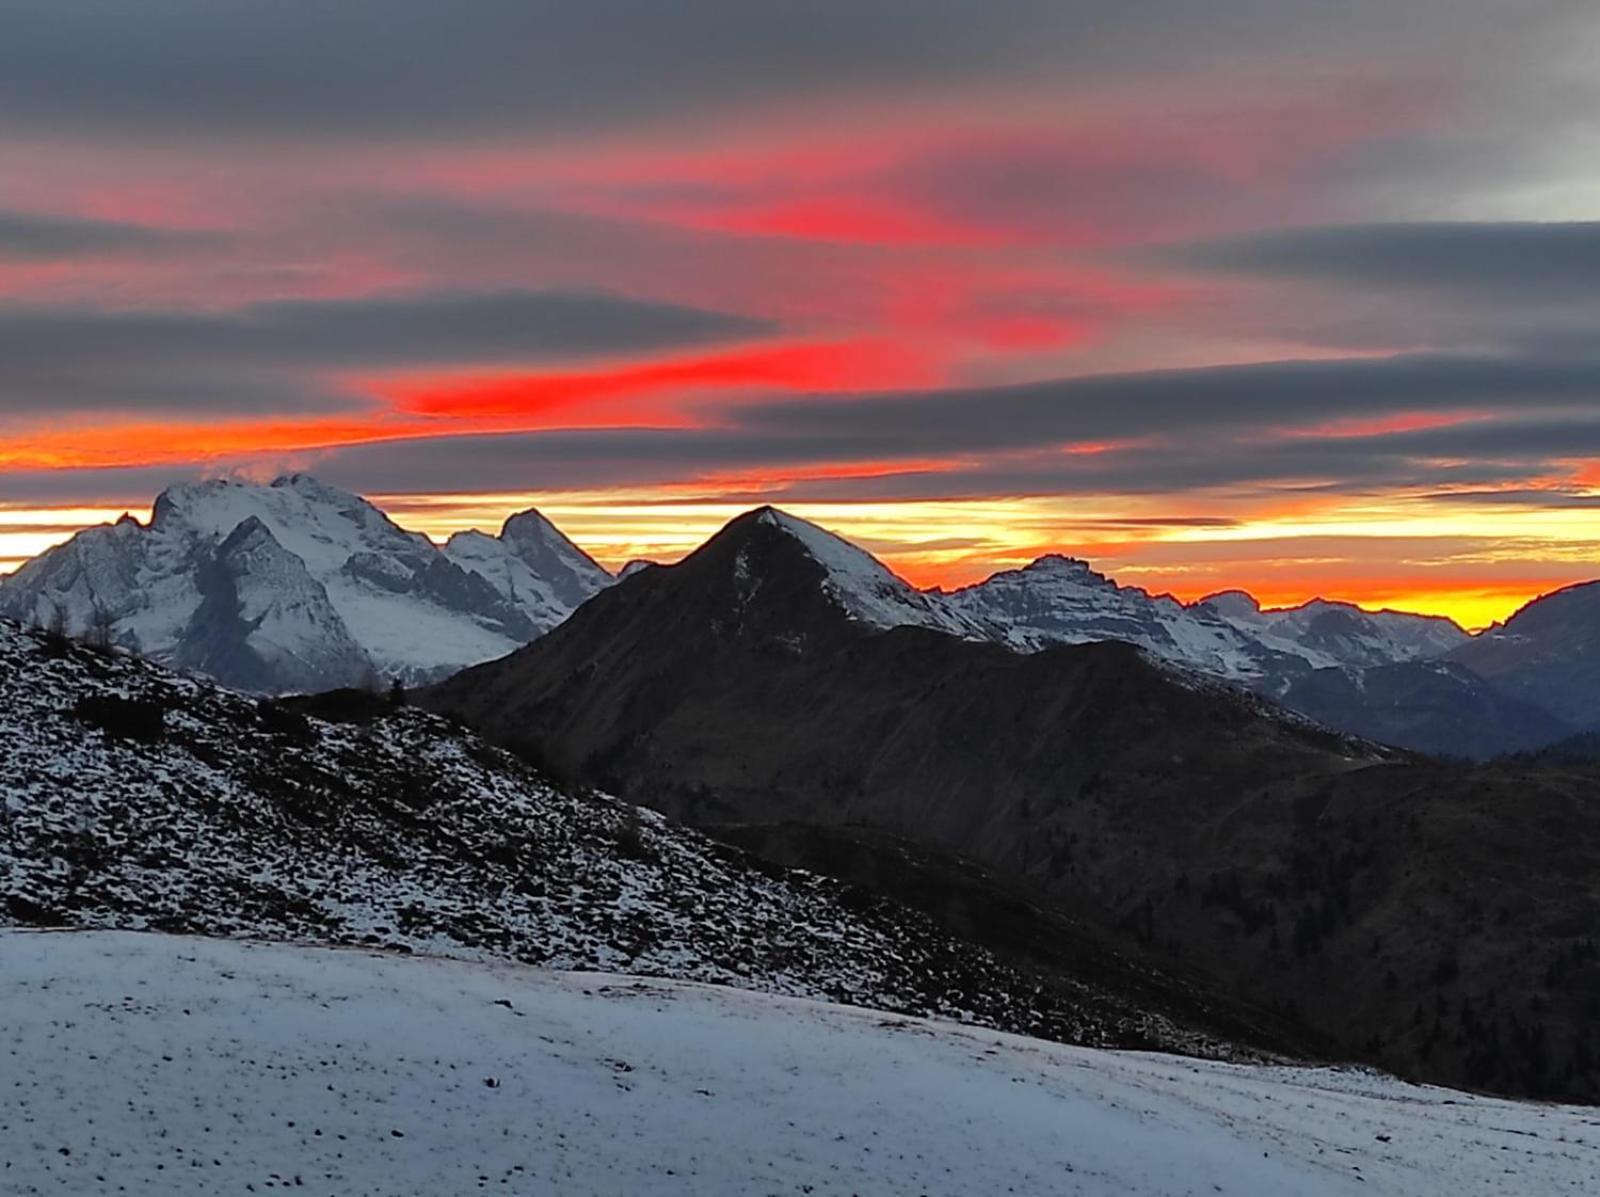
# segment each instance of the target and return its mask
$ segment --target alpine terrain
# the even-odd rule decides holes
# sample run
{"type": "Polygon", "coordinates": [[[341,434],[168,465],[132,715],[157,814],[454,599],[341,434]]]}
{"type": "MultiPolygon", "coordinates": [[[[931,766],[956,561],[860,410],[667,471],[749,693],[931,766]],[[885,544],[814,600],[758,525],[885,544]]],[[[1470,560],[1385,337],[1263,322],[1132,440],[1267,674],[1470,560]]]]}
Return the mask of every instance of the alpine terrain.
{"type": "Polygon", "coordinates": [[[101,640],[242,689],[273,694],[397,680],[409,683],[440,679],[463,666],[503,655],[547,630],[613,579],[535,510],[513,515],[498,536],[464,531],[440,548],[420,534],[402,530],[368,501],[299,473],[263,485],[224,480],[174,486],[158,496],[148,526],[126,516],[116,524],[85,530],[0,580],[0,616],[101,640]]]}
{"type": "Polygon", "coordinates": [[[131,657],[0,623],[0,737],[7,759],[0,785],[0,924],[143,929],[311,942],[691,979],[959,1019],[1064,1040],[1234,1054],[1223,1037],[1164,1014],[1158,1004],[1080,982],[1066,973],[1024,975],[985,951],[938,931],[926,917],[822,877],[778,869],[603,794],[557,789],[530,767],[423,711],[357,691],[293,703],[248,697],[131,657]]]}
{"type": "MultiPolygon", "coordinates": [[[[420,696],[424,704],[464,719],[530,760],[786,858],[868,880],[896,837],[1025,881],[1063,910],[1209,983],[1258,1000],[1335,1044],[1335,1050],[1441,1083],[1582,1099],[1600,1097],[1600,1045],[1593,1041],[1600,977],[1592,880],[1600,869],[1600,816],[1594,776],[1580,769],[1450,766],[1331,733],[1244,690],[1159,661],[1124,643],[1095,643],[1020,653],[994,642],[977,615],[914,590],[854,546],[770,507],[741,516],[680,564],[646,570],[594,597],[561,626],[506,659],[473,668],[420,696]],[[849,842],[832,849],[780,826],[827,827],[849,842]]],[[[920,904],[952,927],[963,921],[926,891],[920,904]]]]}

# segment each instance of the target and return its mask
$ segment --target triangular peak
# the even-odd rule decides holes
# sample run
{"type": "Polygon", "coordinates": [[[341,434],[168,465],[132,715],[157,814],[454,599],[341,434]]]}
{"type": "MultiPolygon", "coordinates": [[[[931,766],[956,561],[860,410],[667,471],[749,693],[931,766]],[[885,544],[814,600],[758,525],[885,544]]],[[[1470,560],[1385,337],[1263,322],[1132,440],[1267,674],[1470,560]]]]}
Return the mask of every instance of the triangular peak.
{"type": "Polygon", "coordinates": [[[966,637],[981,637],[983,633],[964,616],[948,607],[939,596],[919,591],[866,550],[843,537],[808,520],[767,504],[736,516],[691,557],[732,547],[735,570],[759,570],[748,550],[761,534],[776,530],[820,570],[822,591],[853,620],[877,627],[922,626],[966,637]]]}

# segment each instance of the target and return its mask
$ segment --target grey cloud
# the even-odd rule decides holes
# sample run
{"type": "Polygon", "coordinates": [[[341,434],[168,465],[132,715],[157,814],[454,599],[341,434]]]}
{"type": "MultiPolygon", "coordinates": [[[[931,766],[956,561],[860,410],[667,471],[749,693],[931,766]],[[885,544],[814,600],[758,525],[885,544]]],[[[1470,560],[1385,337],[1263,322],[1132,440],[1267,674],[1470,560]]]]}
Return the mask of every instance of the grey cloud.
{"type": "Polygon", "coordinates": [[[748,430],[766,430],[775,435],[813,435],[894,457],[1180,434],[1304,427],[1343,418],[1430,411],[1500,411],[1515,405],[1582,411],[1600,410],[1600,360],[1543,360],[1462,356],[1403,355],[1381,359],[1292,361],[1074,378],[1009,387],[870,396],[841,401],[797,398],[729,412],[748,430]]]}
{"type": "Polygon", "coordinates": [[[1418,222],[1366,224],[1285,229],[1179,247],[1160,256],[1206,271],[1277,278],[1321,280],[1387,290],[1429,290],[1453,298],[1527,298],[1568,301],[1576,295],[1600,301],[1600,222],[1418,222]]]}
{"type": "Polygon", "coordinates": [[[771,331],[764,322],[697,308],[575,292],[496,292],[268,303],[217,313],[0,306],[0,412],[32,414],[48,405],[80,410],[283,410],[352,405],[352,397],[327,394],[307,379],[311,371],[333,368],[381,369],[422,364],[535,362],[735,340],[771,331]]]}
{"type": "Polygon", "coordinates": [[[1440,491],[1418,496],[1420,500],[1432,503],[1447,503],[1469,505],[1494,505],[1568,509],[1600,509],[1600,496],[1557,487],[1547,488],[1513,488],[1491,490],[1462,490],[1440,491]]]}
{"type": "Polygon", "coordinates": [[[1562,19],[1575,7],[1560,0],[1532,0],[1514,7],[1490,0],[1394,5],[1384,0],[1351,0],[1337,5],[1284,3],[1280,0],[1156,0],[1132,6],[1121,0],[868,0],[846,5],[784,0],[701,0],[679,5],[650,0],[593,0],[565,5],[489,0],[467,5],[441,0],[283,0],[268,5],[235,0],[10,0],[0,52],[0,120],[17,127],[279,132],[302,138],[365,130],[407,135],[426,130],[570,128],[824,93],[836,99],[909,86],[941,87],[993,78],[1123,78],[1128,70],[1316,49],[1322,55],[1356,59],[1405,48],[1443,52],[1455,60],[1491,58],[1526,28],[1562,19]]]}
{"type": "Polygon", "coordinates": [[[0,211],[0,258],[51,260],[110,254],[178,252],[215,246],[226,240],[223,234],[202,230],[165,229],[129,223],[83,219],[12,211],[0,211]]]}
{"type": "MultiPolygon", "coordinates": [[[[715,409],[715,427],[589,429],[386,441],[299,455],[297,463],[355,489],[389,492],[585,489],[709,481],[721,471],[736,474],[818,463],[907,461],[906,471],[880,476],[799,481],[782,488],[784,497],[819,499],[972,498],[1069,494],[1158,494],[1202,490],[1393,494],[1395,489],[1495,489],[1552,473],[1554,463],[1600,456],[1600,364],[1422,357],[1369,361],[1282,363],[1066,380],[1033,386],[868,397],[847,401],[811,398],[715,409]],[[1306,434],[1337,418],[1460,408],[1480,411],[1483,418],[1431,428],[1355,435],[1306,434]],[[1110,441],[1114,447],[1096,453],[1062,453],[1060,447],[1074,441],[1110,441]],[[951,458],[955,466],[933,470],[908,465],[929,457],[951,458]]],[[[39,478],[0,475],[0,500],[8,487],[33,494],[39,478]]]]}
{"type": "Polygon", "coordinates": [[[301,366],[390,365],[433,362],[534,360],[649,349],[747,337],[771,330],[761,321],[689,307],[577,292],[498,292],[270,302],[216,314],[103,309],[0,307],[0,362],[47,365],[85,354],[104,363],[168,358],[190,363],[209,361],[301,366]]]}
{"type": "MultiPolygon", "coordinates": [[[[750,502],[779,493],[790,499],[830,500],[961,499],[1109,493],[1150,495],[1208,489],[1286,489],[1354,494],[1389,493],[1395,488],[1489,487],[1524,479],[1548,467],[1553,443],[1573,455],[1600,453],[1599,422],[1525,427],[1504,424],[1484,436],[1485,451],[1478,457],[1465,456],[1461,441],[1417,435],[1241,440],[1222,430],[1210,437],[1132,446],[1094,454],[1070,454],[1012,447],[952,467],[790,483],[750,502]]],[[[723,470],[773,469],[816,462],[882,461],[880,446],[808,437],[792,438],[739,430],[619,429],[431,439],[349,447],[328,454],[315,469],[351,487],[388,491],[577,489],[679,482],[723,470]]],[[[915,457],[924,440],[908,429],[903,457],[915,457]]]]}

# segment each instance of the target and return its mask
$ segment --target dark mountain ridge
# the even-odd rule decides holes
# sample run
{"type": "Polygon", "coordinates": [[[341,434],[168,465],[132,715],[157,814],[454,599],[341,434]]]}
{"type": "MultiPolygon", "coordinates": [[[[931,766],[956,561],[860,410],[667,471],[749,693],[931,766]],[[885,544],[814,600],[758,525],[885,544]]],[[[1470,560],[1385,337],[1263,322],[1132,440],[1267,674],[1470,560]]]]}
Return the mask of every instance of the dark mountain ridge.
{"type": "Polygon", "coordinates": [[[743,515],[679,565],[642,571],[593,599],[556,630],[504,660],[473,668],[421,697],[560,771],[701,825],[801,823],[898,835],[1021,879],[1069,909],[1101,910],[1120,940],[1241,995],[1251,995],[1335,1042],[1341,1051],[1442,1083],[1595,1099],[1600,976],[1592,938],[1600,913],[1600,786],[1591,772],[1441,765],[1328,732],[1245,692],[1160,665],[1126,644],[1084,644],[1023,654],[927,626],[879,627],[862,615],[901,598],[889,583],[777,512],[743,515]]]}
{"type": "Polygon", "coordinates": [[[1127,968],[1100,969],[1093,984],[1064,969],[1016,968],[904,906],[814,873],[791,872],[600,793],[558,788],[525,763],[424,711],[354,690],[289,702],[251,698],[114,651],[94,649],[0,621],[0,925],[124,928],[360,946],[471,959],[508,959],[551,967],[674,977],[945,1017],[1073,1042],[1234,1055],[1247,1036],[1235,1020],[1220,1034],[1203,1007],[1139,973],[1140,988],[1124,993],[1127,968]]]}

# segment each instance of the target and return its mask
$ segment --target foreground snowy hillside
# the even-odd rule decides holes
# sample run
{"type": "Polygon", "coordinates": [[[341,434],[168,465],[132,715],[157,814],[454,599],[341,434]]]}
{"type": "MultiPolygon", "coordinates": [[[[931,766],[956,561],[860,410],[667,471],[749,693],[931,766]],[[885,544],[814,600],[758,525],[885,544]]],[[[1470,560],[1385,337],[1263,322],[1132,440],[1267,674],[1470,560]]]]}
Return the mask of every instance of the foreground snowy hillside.
{"type": "Polygon", "coordinates": [[[461,1194],[868,1195],[1075,1194],[1103,1197],[1214,1194],[1332,1197],[1343,1194],[1588,1194],[1600,1186],[1600,1120],[1592,1109],[1515,1103],[1420,1087],[1361,1072],[1241,1066],[1067,1047],[961,1026],[697,985],[163,935],[0,932],[0,1039],[7,1083],[0,1087],[0,1189],[9,1194],[205,1194],[289,1189],[338,1197],[461,1194]]]}
{"type": "Polygon", "coordinates": [[[114,525],[87,529],[0,581],[0,616],[43,625],[60,624],[73,635],[102,638],[168,664],[212,676],[238,688],[267,692],[308,691],[358,683],[366,677],[436,680],[464,666],[505,654],[559,623],[580,603],[611,582],[611,576],[534,510],[512,516],[498,536],[462,532],[441,549],[420,534],[403,530],[365,499],[297,473],[264,485],[222,480],[172,487],[157,498],[149,526],[126,517],[114,525]]]}
{"type": "Polygon", "coordinates": [[[558,790],[522,762],[419,710],[352,693],[310,704],[330,718],[312,718],[279,702],[253,699],[121,654],[98,651],[0,623],[0,923],[142,928],[321,942],[689,978],[910,1011],[949,1014],[1073,1041],[1163,1044],[1188,1050],[1223,1050],[1208,1037],[1180,1030],[1155,1013],[1071,982],[1038,983],[938,931],[923,917],[815,875],[775,870],[685,828],[602,795],[558,790]]]}

